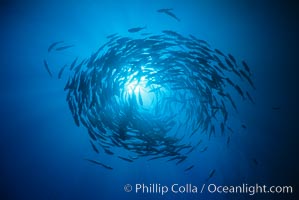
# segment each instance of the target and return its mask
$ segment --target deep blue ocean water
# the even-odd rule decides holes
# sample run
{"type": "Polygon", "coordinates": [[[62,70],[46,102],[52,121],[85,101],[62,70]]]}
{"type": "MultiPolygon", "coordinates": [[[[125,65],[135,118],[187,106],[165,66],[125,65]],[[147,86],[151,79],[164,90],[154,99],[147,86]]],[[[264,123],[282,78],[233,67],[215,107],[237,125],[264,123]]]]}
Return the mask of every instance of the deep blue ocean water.
{"type": "Polygon", "coordinates": [[[295,199],[290,194],[272,195],[268,194],[251,196],[247,194],[210,194],[206,191],[202,194],[158,194],[126,193],[123,188],[125,184],[158,184],[170,186],[175,183],[182,185],[189,183],[196,186],[213,183],[219,185],[240,185],[244,183],[250,185],[288,185],[297,186],[298,172],[298,163],[296,159],[298,148],[298,54],[298,10],[295,4],[290,2],[256,1],[202,1],[180,0],[150,1],[132,0],[124,1],[118,0],[80,1],[26,1],[6,1],[1,4],[1,47],[0,87],[1,91],[0,102],[1,113],[0,146],[1,153],[0,174],[0,199],[97,199],[101,200],[112,199],[277,199],[295,199]],[[228,148],[225,138],[218,135],[210,140],[208,150],[203,153],[193,153],[189,159],[195,166],[191,171],[184,172],[185,167],[161,160],[149,161],[141,159],[133,163],[128,163],[103,154],[95,155],[91,149],[87,132],[84,127],[76,127],[65,99],[67,94],[63,91],[65,80],[50,79],[43,65],[43,59],[48,56],[47,47],[54,41],[64,40],[77,46],[71,52],[51,57],[57,63],[70,61],[75,55],[88,56],[106,41],[106,36],[112,33],[128,35],[127,28],[145,26],[154,33],[167,29],[173,30],[185,35],[192,34],[209,42],[212,46],[233,55],[239,60],[246,60],[253,72],[253,79],[257,88],[253,93],[256,105],[238,99],[239,113],[234,115],[235,123],[246,123],[247,130],[239,129],[232,137],[228,148]],[[111,171],[84,161],[88,157],[95,157],[114,167],[111,171]],[[181,19],[180,23],[155,11],[161,8],[173,8],[175,14],[181,19]],[[212,168],[216,170],[215,174],[208,182],[206,180],[212,168]],[[274,111],[272,107],[281,107],[274,111]]]}

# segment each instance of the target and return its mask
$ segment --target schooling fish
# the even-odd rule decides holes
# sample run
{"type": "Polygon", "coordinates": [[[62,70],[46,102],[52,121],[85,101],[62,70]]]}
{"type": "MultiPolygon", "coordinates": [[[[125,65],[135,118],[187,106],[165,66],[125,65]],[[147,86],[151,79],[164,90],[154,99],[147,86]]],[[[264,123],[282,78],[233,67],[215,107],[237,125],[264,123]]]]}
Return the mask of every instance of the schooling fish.
{"type": "Polygon", "coordinates": [[[246,94],[248,98],[251,102],[251,103],[255,104],[254,100],[253,99],[249,93],[250,92],[246,91],[246,94]]]}
{"type": "Polygon", "coordinates": [[[254,89],[256,89],[254,84],[249,76],[242,70],[239,71],[241,75],[245,78],[252,87],[254,89]]]}
{"type": "Polygon", "coordinates": [[[237,92],[241,95],[243,99],[245,98],[244,95],[243,91],[241,89],[238,85],[236,85],[234,86],[237,92]]]}
{"type": "Polygon", "coordinates": [[[206,181],[210,180],[214,175],[216,171],[214,168],[213,170],[211,170],[208,177],[206,181]]]}
{"type": "Polygon", "coordinates": [[[227,128],[231,133],[235,133],[234,132],[232,129],[232,127],[231,129],[228,125],[227,128]]]}
{"type": "Polygon", "coordinates": [[[111,34],[105,37],[108,39],[112,38],[118,34],[116,33],[112,34],[111,34]]]}
{"type": "Polygon", "coordinates": [[[172,158],[171,157],[168,161],[167,159],[167,162],[179,159],[181,159],[181,156],[176,156],[172,158]]]}
{"type": "Polygon", "coordinates": [[[228,94],[226,96],[229,100],[231,104],[236,111],[238,111],[237,107],[231,96],[228,94]]]}
{"type": "Polygon", "coordinates": [[[79,127],[80,125],[79,117],[77,113],[74,113],[73,117],[76,125],[79,127]]]}
{"type": "Polygon", "coordinates": [[[112,155],[115,154],[111,151],[107,149],[104,149],[105,153],[110,154],[108,155],[112,155]]]}
{"type": "Polygon", "coordinates": [[[234,57],[230,54],[228,54],[228,56],[233,63],[236,64],[236,61],[234,57]]]}
{"type": "Polygon", "coordinates": [[[142,27],[139,27],[128,29],[128,32],[133,33],[138,32],[144,29],[146,29],[146,26],[142,27]]]}
{"type": "Polygon", "coordinates": [[[44,65],[46,69],[50,76],[51,78],[53,76],[51,70],[50,72],[49,66],[46,60],[44,60],[44,65]]]}
{"type": "Polygon", "coordinates": [[[120,156],[117,157],[125,161],[129,162],[133,162],[133,160],[131,159],[120,156]]]}
{"type": "Polygon", "coordinates": [[[231,60],[228,60],[226,57],[225,60],[229,67],[232,69],[234,68],[233,64],[229,61],[231,60]]]}
{"type": "Polygon", "coordinates": [[[250,69],[246,62],[244,61],[242,61],[242,63],[246,71],[251,75],[250,69]]]}
{"type": "Polygon", "coordinates": [[[72,63],[70,69],[71,71],[73,69],[78,59],[78,57],[76,57],[74,61],[72,63]]]}
{"type": "Polygon", "coordinates": [[[191,165],[191,166],[187,168],[184,170],[185,172],[191,170],[194,166],[195,165],[191,165]]]}
{"type": "Polygon", "coordinates": [[[90,162],[101,166],[107,169],[112,170],[113,168],[104,164],[94,160],[88,159],[83,159],[89,161],[90,162]]]}
{"type": "Polygon", "coordinates": [[[228,136],[227,141],[227,145],[229,145],[230,141],[230,136],[228,136]]]}
{"type": "Polygon", "coordinates": [[[209,45],[206,41],[198,39],[198,38],[191,34],[189,34],[190,38],[196,41],[196,42],[205,44],[206,46],[210,46],[209,45]]]}
{"type": "Polygon", "coordinates": [[[182,156],[178,162],[176,162],[176,166],[177,165],[181,163],[187,159],[187,156],[182,156]]]}
{"type": "Polygon", "coordinates": [[[58,79],[61,79],[63,72],[67,65],[66,63],[60,70],[58,75],[58,79]]]}
{"type": "Polygon", "coordinates": [[[98,149],[96,147],[92,141],[90,141],[90,143],[93,149],[96,153],[99,153],[98,149]]]}
{"type": "Polygon", "coordinates": [[[224,123],[222,121],[220,126],[221,130],[221,133],[223,136],[225,128],[224,126],[224,123]]]}
{"type": "Polygon", "coordinates": [[[64,42],[65,41],[59,41],[57,42],[53,42],[48,48],[48,52],[52,51],[53,48],[57,45],[64,42]]]}
{"type": "Polygon", "coordinates": [[[91,130],[93,129],[88,129],[88,133],[91,138],[95,141],[97,140],[97,139],[93,132],[91,130]]]}
{"type": "Polygon", "coordinates": [[[164,9],[159,9],[156,11],[161,13],[173,10],[172,8],[166,9],[168,8],[164,9]]]}
{"type": "Polygon", "coordinates": [[[210,129],[209,138],[210,139],[213,133],[215,136],[215,126],[213,124],[210,129]]]}
{"type": "Polygon", "coordinates": [[[235,86],[235,83],[234,85],[233,81],[228,78],[226,78],[226,80],[231,86],[235,86]]]}
{"type": "Polygon", "coordinates": [[[216,49],[214,51],[218,54],[224,56],[225,56],[220,50],[216,49]]]}
{"type": "Polygon", "coordinates": [[[160,13],[166,13],[164,14],[168,15],[173,18],[177,20],[177,21],[181,21],[180,20],[175,14],[170,11],[174,9],[160,9],[156,11],[160,13]]]}
{"type": "Polygon", "coordinates": [[[74,47],[74,45],[68,45],[60,47],[59,47],[54,50],[58,51],[61,51],[69,48],[74,47]]]}
{"type": "Polygon", "coordinates": [[[200,149],[200,152],[205,152],[208,148],[208,146],[204,147],[201,151],[200,149]]]}

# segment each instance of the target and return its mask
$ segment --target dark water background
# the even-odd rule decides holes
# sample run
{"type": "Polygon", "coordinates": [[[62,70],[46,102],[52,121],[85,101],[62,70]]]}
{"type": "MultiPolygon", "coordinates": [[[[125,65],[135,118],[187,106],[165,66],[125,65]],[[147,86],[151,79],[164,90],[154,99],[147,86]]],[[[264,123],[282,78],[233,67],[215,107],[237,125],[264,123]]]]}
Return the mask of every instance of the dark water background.
{"type": "MultiPolygon", "coordinates": [[[[220,185],[236,185],[240,184],[293,185],[297,192],[298,166],[298,84],[298,7],[295,3],[288,1],[275,2],[271,1],[164,1],[118,0],[112,1],[102,0],[100,1],[1,1],[0,19],[1,23],[0,98],[1,117],[0,142],[1,157],[0,170],[0,199],[168,199],[248,199],[248,195],[187,194],[175,195],[144,194],[124,193],[123,186],[128,183],[157,183],[170,185],[174,183],[200,185],[204,183],[211,169],[216,169],[215,176],[208,182],[220,185]],[[218,136],[210,140],[208,152],[192,154],[190,161],[196,165],[190,172],[184,172],[184,167],[162,161],[148,162],[142,159],[134,163],[128,163],[100,154],[98,158],[116,168],[112,171],[90,164],[82,159],[93,155],[86,130],[75,126],[67,104],[63,87],[65,82],[50,78],[43,66],[43,58],[47,57],[47,46],[54,41],[63,40],[77,45],[75,49],[64,55],[55,57],[54,63],[66,62],[75,55],[87,56],[105,42],[105,37],[112,33],[128,34],[127,28],[146,25],[153,34],[167,28],[183,34],[192,34],[207,41],[214,47],[233,55],[239,60],[245,59],[252,69],[257,89],[253,94],[257,105],[252,105],[239,99],[239,114],[235,116],[235,122],[244,122],[248,129],[236,131],[228,148],[225,138],[218,136]],[[181,23],[155,11],[160,8],[173,8],[181,23]],[[280,110],[272,110],[272,106],[279,106],[280,110]],[[253,159],[257,159],[258,165],[254,164],[253,159]]],[[[253,198],[269,199],[278,198],[293,199],[291,195],[258,195],[253,198]]]]}

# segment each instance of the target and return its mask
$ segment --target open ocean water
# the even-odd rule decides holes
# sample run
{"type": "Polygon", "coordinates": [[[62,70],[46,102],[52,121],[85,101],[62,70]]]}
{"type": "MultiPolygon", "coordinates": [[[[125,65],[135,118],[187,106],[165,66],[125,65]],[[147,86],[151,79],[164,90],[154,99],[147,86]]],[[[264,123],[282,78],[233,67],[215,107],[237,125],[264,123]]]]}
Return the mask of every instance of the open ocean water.
{"type": "Polygon", "coordinates": [[[9,0],[0,2],[1,41],[0,78],[0,124],[0,153],[1,157],[0,170],[0,199],[7,200],[15,199],[22,200],[62,200],[89,199],[93,200],[126,199],[294,199],[298,189],[298,117],[298,5],[290,1],[245,1],[157,0],[149,1],[133,0],[43,1],[31,0],[25,1],[9,0]],[[107,41],[106,36],[116,33],[122,36],[132,36],[127,30],[135,27],[146,27],[144,32],[159,34],[163,30],[171,30],[186,36],[190,34],[209,43],[212,47],[231,54],[239,61],[246,60],[252,72],[252,79],[256,87],[251,93],[255,104],[243,100],[237,95],[234,99],[238,107],[238,113],[231,111],[230,126],[235,128],[229,140],[218,131],[209,139],[205,134],[198,136],[206,139],[204,143],[190,154],[186,163],[178,164],[161,159],[149,160],[146,156],[129,163],[116,157],[123,152],[118,149],[114,155],[107,155],[101,148],[99,155],[94,152],[90,144],[90,138],[84,125],[77,128],[66,100],[67,93],[63,90],[68,78],[64,75],[60,81],[56,78],[62,63],[69,63],[78,56],[88,57],[107,41]],[[256,184],[270,186],[293,186],[293,194],[253,194],[248,191],[241,194],[231,193],[208,192],[208,185],[212,191],[214,186],[255,186],[256,184]],[[62,40],[75,46],[67,50],[49,54],[47,50],[51,43],[62,40]],[[138,184],[150,187],[156,185],[159,191],[135,191],[138,184]],[[170,7],[180,21],[156,10],[170,7]],[[94,159],[113,167],[113,171],[92,163],[84,159],[94,159]],[[43,59],[48,60],[54,75],[51,79],[44,66],[43,59]],[[182,185],[181,192],[176,193],[170,190],[173,184],[178,184],[175,190],[182,185]],[[132,186],[132,192],[125,192],[124,187],[127,183],[132,186]],[[162,195],[161,190],[164,185],[168,188],[168,192],[162,195]],[[197,192],[186,191],[189,186],[197,188],[197,192]],[[185,171],[186,167],[194,165],[191,170],[185,171]]]}

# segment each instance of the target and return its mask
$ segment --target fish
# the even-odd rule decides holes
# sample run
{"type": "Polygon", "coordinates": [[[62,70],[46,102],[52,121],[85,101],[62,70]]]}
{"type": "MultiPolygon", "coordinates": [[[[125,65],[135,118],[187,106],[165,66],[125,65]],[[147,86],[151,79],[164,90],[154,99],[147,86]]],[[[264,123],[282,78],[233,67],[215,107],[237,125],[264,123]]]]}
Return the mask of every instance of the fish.
{"type": "Polygon", "coordinates": [[[230,136],[227,137],[227,143],[226,141],[227,147],[229,145],[230,141],[230,136]]]}
{"type": "Polygon", "coordinates": [[[184,170],[185,172],[190,170],[195,166],[193,165],[190,166],[184,170]]]}
{"type": "Polygon", "coordinates": [[[209,181],[214,175],[216,171],[215,169],[212,169],[209,174],[208,179],[207,177],[206,181],[209,181]]]}
{"type": "Polygon", "coordinates": [[[91,162],[91,163],[99,165],[107,169],[112,170],[113,170],[113,168],[109,166],[99,162],[95,160],[89,159],[83,159],[90,162],[91,162]]]}
{"type": "Polygon", "coordinates": [[[95,140],[94,141],[98,139],[96,137],[90,128],[89,130],[88,128],[87,134],[88,132],[89,137],[91,137],[91,139],[95,140]]]}
{"type": "Polygon", "coordinates": [[[176,166],[177,165],[183,162],[187,159],[187,156],[182,156],[179,161],[176,162],[176,166]]]}
{"type": "Polygon", "coordinates": [[[59,44],[65,42],[63,41],[56,41],[58,42],[53,42],[50,46],[49,44],[48,51],[48,52],[52,51],[53,48],[59,44]]]}
{"type": "Polygon", "coordinates": [[[173,18],[180,22],[180,20],[175,14],[171,12],[173,9],[160,9],[156,11],[160,13],[166,13],[164,14],[168,15],[173,18]]]}
{"type": "Polygon", "coordinates": [[[75,72],[79,72],[79,70],[80,70],[82,66],[85,61],[86,60],[82,60],[76,67],[74,70],[75,72]]]}
{"type": "Polygon", "coordinates": [[[230,54],[228,54],[229,59],[235,64],[236,64],[236,61],[234,57],[230,54]]]}
{"type": "Polygon", "coordinates": [[[170,161],[181,159],[181,156],[176,156],[172,158],[171,157],[168,161],[167,159],[167,162],[170,161]]]}
{"type": "Polygon", "coordinates": [[[240,87],[237,85],[234,86],[236,90],[240,95],[240,97],[241,95],[243,99],[245,99],[244,94],[240,87]]]}
{"type": "Polygon", "coordinates": [[[65,46],[59,47],[54,50],[59,51],[60,51],[68,49],[72,47],[74,47],[74,45],[67,45],[65,46]]]}
{"type": "Polygon", "coordinates": [[[198,143],[193,147],[195,147],[199,146],[202,142],[201,138],[198,143]]]}
{"type": "Polygon", "coordinates": [[[104,148],[105,153],[109,155],[113,155],[114,153],[108,149],[104,148]]]}
{"type": "Polygon", "coordinates": [[[208,148],[208,146],[205,146],[204,148],[199,151],[201,152],[205,152],[208,148]]]}
{"type": "Polygon", "coordinates": [[[255,104],[255,102],[247,90],[246,93],[246,94],[248,98],[252,104],[255,104]]]}
{"type": "Polygon", "coordinates": [[[228,78],[224,79],[232,86],[234,87],[236,85],[232,82],[234,81],[232,81],[228,78]]]}
{"type": "Polygon", "coordinates": [[[231,127],[227,126],[227,129],[232,133],[234,133],[233,129],[231,127]]]}
{"type": "Polygon", "coordinates": [[[236,105],[232,98],[228,93],[226,96],[229,100],[230,100],[231,104],[235,110],[236,112],[238,110],[236,105]]]}
{"type": "Polygon", "coordinates": [[[210,139],[212,134],[216,135],[215,134],[215,126],[213,125],[211,125],[209,136],[209,140],[210,139]]]}
{"type": "Polygon", "coordinates": [[[201,127],[202,126],[197,126],[190,135],[190,137],[194,135],[201,127]]]}
{"type": "Polygon", "coordinates": [[[234,72],[242,81],[243,79],[241,75],[238,70],[235,69],[237,68],[232,68],[232,72],[234,72]]]}
{"type": "Polygon", "coordinates": [[[213,50],[218,54],[222,56],[225,56],[220,50],[216,49],[213,50]]]}
{"type": "Polygon", "coordinates": [[[58,79],[61,79],[64,69],[68,66],[67,65],[66,63],[60,70],[58,75],[58,79]]]}
{"type": "Polygon", "coordinates": [[[162,158],[168,157],[168,155],[159,155],[161,156],[156,156],[149,159],[147,160],[154,160],[162,158]]]}
{"type": "Polygon", "coordinates": [[[218,62],[218,66],[223,69],[225,70],[229,70],[228,69],[222,62],[218,62]]]}
{"type": "Polygon", "coordinates": [[[223,135],[225,130],[224,125],[224,123],[222,121],[220,125],[221,133],[223,135]]]}
{"type": "Polygon", "coordinates": [[[49,66],[46,60],[44,59],[43,63],[44,61],[44,65],[50,77],[53,77],[52,73],[49,68],[49,66]]]}
{"type": "Polygon", "coordinates": [[[74,70],[73,69],[78,59],[78,57],[76,57],[72,63],[70,67],[70,70],[74,70]]]}
{"type": "Polygon", "coordinates": [[[209,46],[209,45],[206,41],[198,39],[198,38],[191,34],[189,34],[189,37],[197,42],[201,44],[203,44],[207,46],[209,46]]]}
{"type": "Polygon", "coordinates": [[[258,162],[256,158],[253,158],[252,160],[255,165],[258,165],[258,162]]]}
{"type": "MultiPolygon", "coordinates": [[[[221,110],[223,117],[223,122],[224,124],[223,125],[227,122],[228,118],[228,112],[224,103],[222,99],[221,102],[222,105],[221,110]]],[[[224,129],[224,126],[223,127],[224,129]]]]}
{"type": "Polygon", "coordinates": [[[229,67],[232,69],[235,67],[233,65],[226,57],[225,60],[229,67]]]}
{"type": "Polygon", "coordinates": [[[250,76],[251,74],[251,72],[249,67],[245,61],[242,61],[242,65],[243,65],[245,70],[249,73],[250,76]]]}
{"type": "Polygon", "coordinates": [[[241,127],[245,129],[247,129],[247,126],[244,124],[242,124],[241,127]]]}
{"type": "Polygon", "coordinates": [[[146,26],[142,27],[137,27],[128,29],[128,32],[133,33],[139,32],[140,31],[147,28],[146,27],[146,26]]]}
{"type": "Polygon", "coordinates": [[[129,162],[133,162],[133,160],[131,159],[120,156],[117,157],[125,161],[129,162]]]}
{"type": "MultiPolygon", "coordinates": [[[[236,60],[232,55],[223,53],[219,50],[211,47],[207,42],[191,35],[185,36],[171,30],[163,30],[158,34],[142,35],[144,26],[128,29],[136,35],[123,37],[115,34],[108,36],[107,42],[99,47],[90,56],[83,58],[74,57],[64,69],[59,69],[58,77],[62,77],[63,70],[70,68],[71,72],[65,86],[66,100],[76,124],[85,127],[88,132],[90,141],[98,151],[101,146],[105,154],[112,155],[128,162],[133,162],[134,160],[127,156],[122,157],[114,153],[114,147],[131,152],[139,158],[143,157],[147,160],[161,159],[173,162],[177,165],[186,161],[189,155],[198,147],[200,152],[206,152],[209,147],[197,141],[201,134],[211,137],[219,132],[224,136],[223,143],[229,145],[234,129],[228,127],[233,112],[237,113],[237,97],[242,96],[251,101],[245,86],[254,85],[250,75],[243,65],[238,66],[236,60]],[[181,113],[186,117],[181,117],[181,113]]],[[[160,9],[158,13],[173,13],[172,9],[160,9]]],[[[60,45],[52,48],[65,48],[60,45]]]]}
{"type": "Polygon", "coordinates": [[[253,82],[249,76],[245,74],[246,73],[242,70],[239,71],[242,76],[246,79],[253,89],[257,89],[256,88],[253,82]]]}
{"type": "Polygon", "coordinates": [[[164,13],[162,12],[167,12],[173,10],[172,8],[168,8],[164,9],[158,9],[157,12],[164,13]]]}
{"type": "Polygon", "coordinates": [[[192,152],[193,150],[194,152],[195,147],[193,147],[189,149],[190,150],[185,153],[188,154],[192,152]]]}
{"type": "Polygon", "coordinates": [[[90,143],[93,149],[96,153],[99,153],[99,151],[96,147],[92,141],[90,141],[90,143]]]}
{"type": "Polygon", "coordinates": [[[108,39],[112,38],[118,35],[117,33],[113,33],[115,34],[111,34],[105,37],[108,39]]]}

